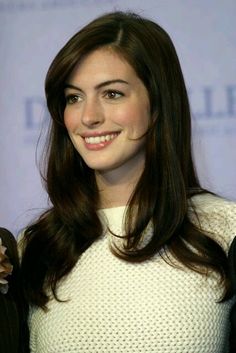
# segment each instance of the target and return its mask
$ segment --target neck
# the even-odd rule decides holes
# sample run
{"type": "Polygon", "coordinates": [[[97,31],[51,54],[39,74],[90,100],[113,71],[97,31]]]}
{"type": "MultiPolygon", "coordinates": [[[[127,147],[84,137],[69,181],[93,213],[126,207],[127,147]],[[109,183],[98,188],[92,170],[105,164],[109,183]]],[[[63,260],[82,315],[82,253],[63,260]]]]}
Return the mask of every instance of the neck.
{"type": "Polygon", "coordinates": [[[99,188],[100,198],[100,208],[109,208],[127,205],[130,198],[134,190],[135,185],[131,184],[108,184],[105,182],[100,184],[99,188]]]}
{"type": "Polygon", "coordinates": [[[141,175],[143,168],[138,171],[136,170],[133,174],[131,169],[124,174],[120,174],[119,172],[114,173],[114,171],[101,173],[96,172],[96,181],[98,186],[100,202],[100,208],[109,208],[127,205],[133,193],[139,179],[141,175]]]}

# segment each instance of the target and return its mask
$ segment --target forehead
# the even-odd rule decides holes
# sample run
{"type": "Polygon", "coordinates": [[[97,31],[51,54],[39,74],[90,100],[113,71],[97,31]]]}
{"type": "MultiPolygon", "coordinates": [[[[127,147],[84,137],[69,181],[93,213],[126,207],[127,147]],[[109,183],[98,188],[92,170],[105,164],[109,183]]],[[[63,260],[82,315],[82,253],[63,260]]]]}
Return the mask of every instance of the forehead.
{"type": "Polygon", "coordinates": [[[105,48],[100,48],[93,51],[87,55],[81,60],[77,64],[69,77],[69,81],[73,81],[76,79],[84,79],[89,80],[94,78],[99,79],[99,76],[103,80],[106,75],[108,79],[115,76],[120,78],[125,76],[127,78],[137,78],[136,72],[133,68],[127,61],[122,54],[116,52],[112,49],[108,47],[105,48]]]}

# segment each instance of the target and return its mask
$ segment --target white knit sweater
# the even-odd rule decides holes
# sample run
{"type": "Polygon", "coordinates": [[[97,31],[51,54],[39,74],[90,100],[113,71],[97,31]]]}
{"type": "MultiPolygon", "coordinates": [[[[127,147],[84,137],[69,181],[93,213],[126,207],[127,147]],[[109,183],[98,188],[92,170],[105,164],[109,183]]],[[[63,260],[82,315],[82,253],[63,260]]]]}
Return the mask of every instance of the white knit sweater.
{"type": "MultiPolygon", "coordinates": [[[[197,273],[182,267],[178,269],[169,265],[158,255],[147,261],[139,264],[133,264],[119,259],[112,254],[109,248],[109,243],[114,236],[107,232],[88,249],[80,258],[71,273],[60,284],[58,291],[59,298],[67,301],[61,302],[52,299],[49,304],[49,311],[45,312],[38,308],[31,308],[29,320],[31,353],[142,353],[224,353],[228,351],[227,344],[229,325],[229,312],[234,299],[223,303],[217,303],[222,291],[217,287],[216,275],[212,274],[207,278],[197,273]]],[[[213,236],[227,251],[236,233],[236,207],[234,203],[223,200],[210,195],[194,196],[202,227],[206,230],[211,232],[213,236]]],[[[121,235],[124,206],[101,211],[101,216],[108,221],[112,231],[121,235]]]]}

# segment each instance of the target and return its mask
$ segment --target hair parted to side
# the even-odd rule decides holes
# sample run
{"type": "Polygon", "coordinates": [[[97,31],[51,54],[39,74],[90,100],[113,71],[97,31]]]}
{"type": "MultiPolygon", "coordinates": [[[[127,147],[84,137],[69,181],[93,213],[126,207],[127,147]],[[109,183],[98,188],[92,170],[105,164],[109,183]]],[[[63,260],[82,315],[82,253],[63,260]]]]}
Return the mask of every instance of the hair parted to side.
{"type": "Polygon", "coordinates": [[[206,274],[209,269],[214,270],[220,274],[226,294],[228,290],[227,260],[225,253],[219,245],[191,223],[188,217],[188,207],[194,194],[202,192],[195,173],[191,153],[191,124],[189,103],[180,64],[173,44],[168,34],[157,24],[134,13],[114,12],[102,16],[94,20],[75,34],[59,52],[53,61],[48,71],[45,85],[47,104],[52,120],[48,152],[46,187],[53,206],[25,231],[25,247],[22,260],[22,269],[25,281],[26,294],[30,302],[45,308],[49,298],[47,290],[50,289],[57,300],[56,290],[59,280],[70,272],[81,254],[101,235],[103,230],[97,212],[99,197],[94,172],[84,162],[72,144],[63,121],[65,105],[64,87],[75,66],[94,50],[107,47],[125,59],[133,68],[148,90],[151,109],[151,122],[146,141],[146,157],[145,168],[130,200],[126,221],[127,242],[124,249],[113,249],[114,254],[128,261],[143,261],[154,255],[162,248],[168,249],[181,263],[195,271],[206,274]],[[153,223],[153,236],[145,247],[139,248],[141,236],[151,219],[153,223]],[[135,225],[130,221],[135,216],[135,225]]]}

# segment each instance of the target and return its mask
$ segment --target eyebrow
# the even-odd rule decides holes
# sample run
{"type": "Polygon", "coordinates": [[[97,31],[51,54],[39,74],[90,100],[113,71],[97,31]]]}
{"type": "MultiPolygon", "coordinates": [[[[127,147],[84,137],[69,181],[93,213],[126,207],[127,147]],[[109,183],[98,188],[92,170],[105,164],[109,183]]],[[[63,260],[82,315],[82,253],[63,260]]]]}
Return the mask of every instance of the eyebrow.
{"type": "MultiPolygon", "coordinates": [[[[129,85],[127,84],[130,84],[126,81],[121,79],[113,79],[115,80],[110,80],[102,82],[95,86],[95,89],[99,89],[105,86],[116,83],[121,83],[129,85]]],[[[79,91],[83,91],[80,87],[67,83],[66,83],[64,87],[64,89],[69,88],[75,89],[79,91]]]]}

